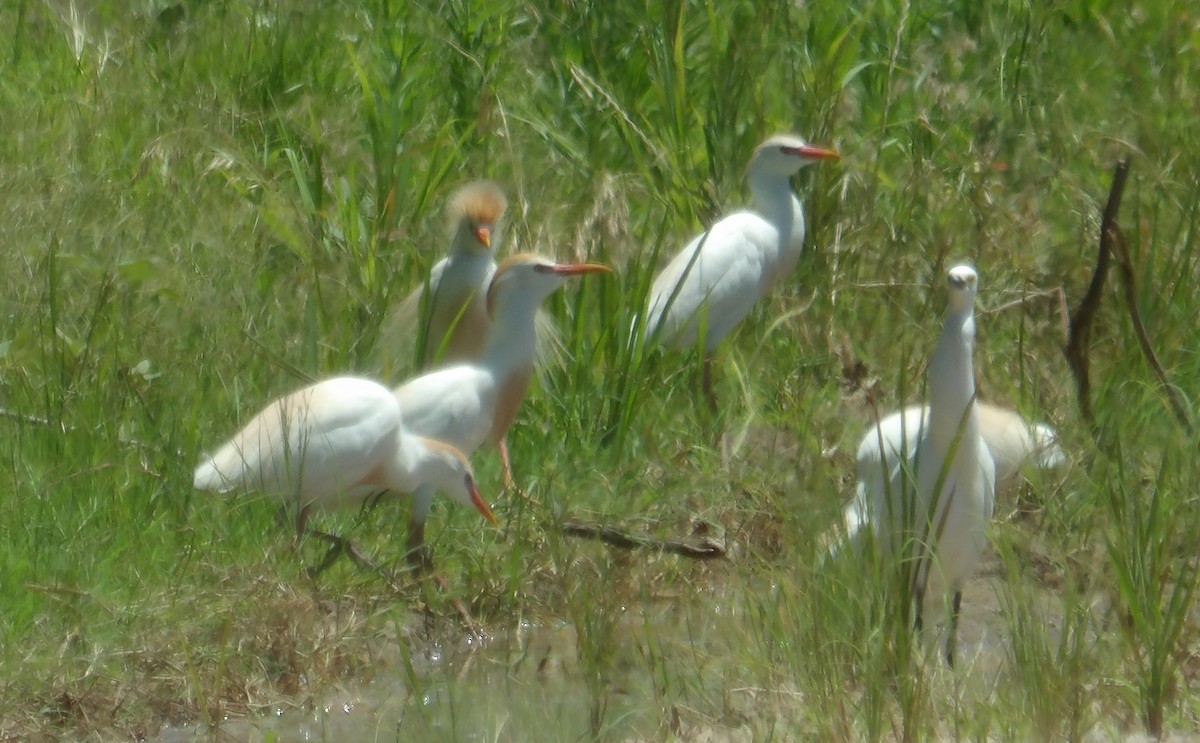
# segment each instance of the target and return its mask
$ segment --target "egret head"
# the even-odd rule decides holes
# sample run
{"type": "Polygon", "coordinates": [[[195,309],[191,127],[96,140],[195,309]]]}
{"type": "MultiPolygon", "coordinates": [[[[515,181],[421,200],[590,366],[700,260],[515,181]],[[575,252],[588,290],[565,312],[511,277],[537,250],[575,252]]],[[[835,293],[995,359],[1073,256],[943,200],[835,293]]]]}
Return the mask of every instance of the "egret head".
{"type": "Polygon", "coordinates": [[[951,311],[959,311],[973,306],[978,288],[978,277],[976,271],[968,265],[957,265],[950,269],[947,275],[947,281],[949,289],[949,302],[951,311]]]}
{"type": "Polygon", "coordinates": [[[543,299],[560,287],[571,277],[585,274],[612,272],[608,266],[594,263],[558,263],[548,258],[531,254],[514,254],[501,262],[490,284],[487,296],[487,306],[489,314],[494,316],[498,307],[511,302],[525,301],[539,307],[543,299]]]}
{"type": "Polygon", "coordinates": [[[810,144],[798,136],[791,134],[779,134],[768,138],[756,149],[749,166],[751,172],[760,172],[767,174],[789,177],[805,166],[821,160],[836,159],[840,156],[835,151],[810,144]]]}
{"type": "Polygon", "coordinates": [[[426,461],[425,470],[422,474],[427,483],[456,502],[475,507],[491,524],[497,524],[497,519],[477,489],[474,472],[466,456],[458,448],[432,440],[427,440],[431,455],[426,461]]]}
{"type": "Polygon", "coordinates": [[[507,208],[507,200],[498,185],[489,181],[476,181],[463,186],[452,197],[448,211],[453,233],[453,249],[480,253],[489,251],[498,238],[497,227],[507,208]]]}

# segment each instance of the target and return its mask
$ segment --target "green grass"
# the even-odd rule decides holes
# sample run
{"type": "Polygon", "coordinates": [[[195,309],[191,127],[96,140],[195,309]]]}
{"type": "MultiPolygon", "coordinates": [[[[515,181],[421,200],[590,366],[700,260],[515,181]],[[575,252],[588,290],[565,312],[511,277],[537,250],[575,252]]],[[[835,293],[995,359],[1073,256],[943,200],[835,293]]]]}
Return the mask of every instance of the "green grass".
{"type": "MultiPolygon", "coordinates": [[[[1168,374],[1192,406],[1200,383],[1196,238],[1200,193],[1196,14],[1186,2],[825,3],[681,2],[535,4],[231,0],[78,4],[20,0],[0,6],[0,235],[5,247],[0,332],[0,737],[101,739],[315,703],[331,685],[387,674],[442,701],[419,713],[410,702],[380,737],[460,739],[470,730],[528,739],[691,738],[718,731],[758,740],[960,737],[1016,740],[1194,729],[1200,716],[1195,536],[1199,528],[1197,443],[1174,423],[1113,287],[1107,292],[1091,349],[1099,445],[1080,418],[1066,361],[1058,288],[1073,307],[1091,278],[1100,215],[1116,158],[1134,157],[1121,219],[1136,262],[1140,308],[1168,374]],[[190,491],[195,461],[271,398],[323,375],[370,373],[387,309],[420,283],[447,244],[441,209],[455,186],[483,176],[503,183],[511,200],[504,248],[605,261],[618,273],[585,279],[546,303],[562,330],[568,359],[541,377],[509,438],[518,478],[537,503],[501,498],[498,456],[483,450],[474,460],[503,525],[491,530],[467,510],[438,505],[428,529],[442,576],[495,636],[506,671],[468,672],[420,660],[457,621],[445,592],[413,585],[397,595],[371,575],[340,565],[314,584],[302,572],[321,547],[293,548],[267,499],[219,499],[190,491]],[[873,414],[915,398],[941,322],[944,269],[964,258],[978,265],[982,281],[976,361],[982,394],[1057,426],[1072,462],[998,505],[994,557],[975,583],[995,596],[979,666],[952,675],[920,653],[872,580],[850,564],[821,565],[819,541],[852,488],[853,447],[873,414]],[[844,155],[797,178],[810,226],[801,267],[721,351],[718,416],[699,402],[696,358],[631,347],[627,334],[655,269],[705,223],[745,200],[744,162],[762,136],[795,130],[844,155]],[[728,540],[733,559],[712,565],[616,551],[564,537],[555,526],[565,514],[675,535],[705,523],[728,540]],[[539,686],[510,635],[521,622],[569,628],[562,678],[539,686]]],[[[403,505],[324,518],[393,565],[402,563],[403,505]]]]}

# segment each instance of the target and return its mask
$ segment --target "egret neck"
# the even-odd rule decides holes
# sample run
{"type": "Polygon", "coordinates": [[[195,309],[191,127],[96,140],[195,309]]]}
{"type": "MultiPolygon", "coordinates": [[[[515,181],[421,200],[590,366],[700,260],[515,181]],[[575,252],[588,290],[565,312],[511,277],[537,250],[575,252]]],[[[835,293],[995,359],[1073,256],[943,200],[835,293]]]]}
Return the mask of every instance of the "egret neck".
{"type": "Polygon", "coordinates": [[[975,445],[979,439],[979,426],[977,412],[972,408],[964,423],[964,412],[973,401],[975,390],[972,359],[975,331],[973,312],[973,296],[966,297],[956,294],[953,300],[955,304],[947,315],[937,347],[932,359],[929,374],[930,419],[926,426],[931,445],[943,457],[949,453],[956,437],[961,434],[962,445],[975,445]]]}
{"type": "Polygon", "coordinates": [[[482,364],[492,375],[496,388],[496,402],[492,428],[488,438],[491,443],[498,444],[514,421],[525,395],[532,376],[536,352],[536,335],[533,331],[536,315],[543,298],[535,293],[510,294],[506,301],[495,304],[491,329],[482,364]]]}
{"type": "Polygon", "coordinates": [[[750,188],[755,209],[766,221],[778,230],[780,239],[780,257],[794,255],[798,257],[802,250],[805,237],[805,226],[801,202],[791,189],[789,176],[753,167],[748,177],[750,188]]]}

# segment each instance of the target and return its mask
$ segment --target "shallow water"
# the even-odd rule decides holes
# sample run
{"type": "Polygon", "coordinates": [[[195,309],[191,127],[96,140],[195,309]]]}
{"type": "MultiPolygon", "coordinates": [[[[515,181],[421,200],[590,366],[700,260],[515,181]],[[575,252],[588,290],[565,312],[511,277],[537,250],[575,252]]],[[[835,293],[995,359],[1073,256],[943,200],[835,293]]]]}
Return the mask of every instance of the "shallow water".
{"type": "Polygon", "coordinates": [[[677,611],[666,603],[656,608],[633,610],[623,609],[590,630],[601,637],[584,638],[566,621],[540,625],[524,622],[506,636],[489,638],[481,649],[470,638],[429,646],[420,658],[411,658],[411,670],[404,663],[381,669],[372,679],[347,682],[322,695],[312,709],[278,709],[262,718],[225,720],[215,732],[202,725],[167,727],[155,739],[161,743],[191,743],[198,740],[279,741],[403,740],[490,741],[503,740],[558,741],[601,735],[619,740],[661,737],[661,720],[674,717],[661,706],[692,699],[703,707],[707,693],[717,694],[725,679],[717,676],[707,689],[705,668],[712,660],[731,610],[717,605],[702,611],[677,611]],[[690,677],[686,688],[670,688],[681,671],[690,677]],[[588,668],[604,669],[589,679],[588,668]],[[683,653],[695,660],[680,662],[683,653]]]}
{"type": "MultiPolygon", "coordinates": [[[[748,590],[720,592],[635,606],[614,605],[605,617],[589,611],[582,633],[569,622],[522,623],[506,634],[489,638],[482,647],[471,638],[460,636],[426,646],[415,656],[379,667],[370,678],[350,680],[324,693],[304,708],[278,708],[262,718],[224,720],[217,732],[198,725],[163,728],[156,740],[162,743],[190,743],[201,740],[276,741],[559,741],[597,738],[623,741],[667,738],[692,741],[791,739],[809,716],[802,693],[770,687],[778,678],[763,679],[763,658],[756,662],[754,631],[746,611],[748,590]]],[[[999,598],[1004,589],[1002,570],[993,559],[967,587],[957,648],[961,671],[986,688],[1006,664],[1007,623],[999,598]]],[[[1046,593],[1047,608],[1052,615],[1052,594],[1046,593]]]]}

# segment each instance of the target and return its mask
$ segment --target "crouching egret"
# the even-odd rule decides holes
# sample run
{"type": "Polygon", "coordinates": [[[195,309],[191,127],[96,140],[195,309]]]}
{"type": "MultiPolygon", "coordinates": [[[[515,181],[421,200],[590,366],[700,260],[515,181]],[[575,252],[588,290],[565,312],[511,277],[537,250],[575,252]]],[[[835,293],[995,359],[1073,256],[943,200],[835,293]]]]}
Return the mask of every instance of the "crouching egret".
{"type": "MultiPolygon", "coordinates": [[[[899,449],[884,447],[886,466],[860,469],[856,495],[844,513],[848,535],[857,541],[864,526],[870,528],[882,553],[911,566],[906,574],[915,608],[917,629],[930,609],[949,609],[950,618],[945,649],[946,662],[952,667],[963,584],[970,577],[986,545],[986,529],[994,509],[996,466],[981,436],[980,419],[976,404],[972,356],[975,336],[974,303],[977,290],[977,273],[968,266],[957,266],[948,271],[949,309],[929,369],[929,412],[925,423],[907,434],[915,438],[915,445],[899,449]]],[[[879,430],[872,426],[879,451],[879,430]]]]}
{"type": "Polygon", "coordinates": [[[459,449],[439,441],[408,432],[402,420],[401,405],[389,389],[370,380],[344,377],[319,382],[274,401],[194,470],[194,488],[224,492],[242,490],[269,493],[297,507],[296,525],[298,534],[308,532],[330,541],[334,546],[316,573],[326,568],[343,550],[365,566],[374,566],[348,539],[306,528],[308,517],[313,509],[329,509],[362,502],[379,489],[408,494],[423,488],[442,492],[460,503],[472,505],[494,525],[497,519],[479,493],[469,461],[459,449]]]}
{"type": "Polygon", "coordinates": [[[791,189],[789,178],[806,165],[822,160],[838,158],[837,152],[808,144],[796,135],[771,136],[756,149],[749,163],[748,178],[755,210],[738,211],[725,217],[690,242],[657,276],[652,284],[645,330],[647,337],[683,350],[702,342],[704,356],[703,389],[711,407],[717,408],[710,375],[715,348],[748,314],[759,299],[770,293],[778,282],[793,270],[801,254],[805,236],[805,222],[801,203],[791,189]]]}
{"type": "MultiPolygon", "coordinates": [[[[416,433],[450,443],[469,455],[485,442],[500,447],[507,482],[513,482],[511,466],[504,440],[522,404],[532,375],[536,352],[535,317],[544,299],[573,276],[610,271],[607,266],[590,263],[561,264],[532,254],[518,254],[502,260],[487,291],[486,304],[492,322],[484,358],[476,364],[464,364],[434,371],[407,382],[394,390],[409,428],[416,433]]],[[[433,488],[424,485],[416,491],[409,542],[409,558],[422,568],[430,561],[424,549],[424,525],[431,503],[433,488]]]]}

